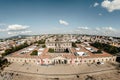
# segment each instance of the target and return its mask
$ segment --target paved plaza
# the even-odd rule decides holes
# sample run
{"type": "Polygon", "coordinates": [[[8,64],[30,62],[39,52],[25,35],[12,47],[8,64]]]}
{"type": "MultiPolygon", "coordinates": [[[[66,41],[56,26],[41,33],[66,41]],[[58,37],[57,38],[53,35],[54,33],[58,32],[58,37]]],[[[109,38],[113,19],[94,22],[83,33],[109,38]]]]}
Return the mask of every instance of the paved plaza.
{"type": "Polygon", "coordinates": [[[43,76],[72,76],[81,74],[92,73],[96,72],[107,71],[114,70],[116,67],[112,65],[107,63],[105,64],[100,65],[94,64],[90,64],[74,65],[41,65],[43,66],[39,65],[25,64],[15,63],[11,63],[13,64],[9,65],[9,67],[6,67],[4,71],[16,72],[17,73],[35,74],[43,76]]]}
{"type": "Polygon", "coordinates": [[[120,74],[116,68],[115,64],[108,63],[100,65],[94,64],[90,64],[74,65],[38,65],[28,64],[12,63],[12,64],[5,68],[3,72],[1,73],[4,73],[0,76],[0,80],[119,80],[120,76],[120,74]]]}

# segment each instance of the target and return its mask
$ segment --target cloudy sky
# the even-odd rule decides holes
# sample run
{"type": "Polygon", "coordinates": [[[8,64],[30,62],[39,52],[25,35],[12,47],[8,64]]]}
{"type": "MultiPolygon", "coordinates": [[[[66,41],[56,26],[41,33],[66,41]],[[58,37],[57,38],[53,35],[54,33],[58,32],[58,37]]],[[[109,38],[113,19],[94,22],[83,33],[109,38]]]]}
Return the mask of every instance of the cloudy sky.
{"type": "Polygon", "coordinates": [[[15,35],[24,34],[35,34],[62,33],[72,33],[87,34],[100,35],[119,36],[120,38],[120,0],[0,0],[0,38],[3,38],[15,35]]]}

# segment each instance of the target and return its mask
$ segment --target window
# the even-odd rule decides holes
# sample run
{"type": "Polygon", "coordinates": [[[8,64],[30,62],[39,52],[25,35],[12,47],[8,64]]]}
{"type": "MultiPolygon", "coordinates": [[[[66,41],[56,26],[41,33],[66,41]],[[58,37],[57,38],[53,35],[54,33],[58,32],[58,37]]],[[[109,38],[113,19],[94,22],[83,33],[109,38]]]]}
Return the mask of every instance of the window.
{"type": "Polygon", "coordinates": [[[113,61],[115,61],[114,58],[113,61]]]}
{"type": "Polygon", "coordinates": [[[34,61],[35,63],[35,60],[34,61]]]}
{"type": "Polygon", "coordinates": [[[91,62],[91,60],[88,61],[91,62]]]}
{"type": "Polygon", "coordinates": [[[111,61],[111,59],[108,60],[111,61]]]}
{"type": "Polygon", "coordinates": [[[31,62],[31,60],[28,61],[31,62]]]}
{"type": "Polygon", "coordinates": [[[108,61],[108,59],[105,60],[108,61]]]}
{"type": "Polygon", "coordinates": [[[104,61],[103,58],[102,61],[104,61]]]}
{"type": "Polygon", "coordinates": [[[76,60],[75,62],[77,63],[79,61],[76,60]]]}

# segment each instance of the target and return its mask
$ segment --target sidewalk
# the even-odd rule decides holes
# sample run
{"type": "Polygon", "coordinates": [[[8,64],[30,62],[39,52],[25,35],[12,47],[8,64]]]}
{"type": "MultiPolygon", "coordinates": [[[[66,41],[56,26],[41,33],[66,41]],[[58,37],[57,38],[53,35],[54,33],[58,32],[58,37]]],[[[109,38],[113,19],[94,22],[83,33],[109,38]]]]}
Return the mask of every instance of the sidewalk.
{"type": "Polygon", "coordinates": [[[107,64],[101,65],[97,65],[93,64],[89,65],[85,64],[79,65],[52,65],[44,66],[38,65],[26,64],[22,65],[24,64],[12,63],[12,64],[8,66],[10,67],[6,67],[4,71],[12,71],[19,72],[30,73],[34,74],[47,75],[69,75],[82,74],[92,72],[94,72],[108,70],[115,69],[115,66],[113,66],[109,64],[105,63],[107,64]]]}

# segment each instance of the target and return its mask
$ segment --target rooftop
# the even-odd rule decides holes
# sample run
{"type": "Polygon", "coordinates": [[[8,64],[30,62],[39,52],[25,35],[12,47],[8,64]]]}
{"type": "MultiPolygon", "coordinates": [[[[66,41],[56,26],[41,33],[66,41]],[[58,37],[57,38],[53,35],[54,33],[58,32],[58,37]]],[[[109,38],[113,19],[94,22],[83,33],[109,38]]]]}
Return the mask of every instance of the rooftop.
{"type": "Polygon", "coordinates": [[[78,58],[76,57],[81,58],[90,58],[105,57],[110,57],[114,56],[106,52],[102,51],[102,53],[100,54],[94,54],[89,50],[90,49],[96,50],[98,50],[98,49],[91,46],[90,45],[86,47],[84,44],[77,44],[77,48],[70,48],[70,53],[50,53],[48,52],[49,48],[40,48],[36,46],[33,45],[26,48],[20,50],[9,55],[7,56],[13,57],[28,58],[38,58],[42,59],[47,58],[54,58],[60,56],[66,58],[78,58]],[[33,50],[39,50],[37,51],[41,54],[35,56],[31,55],[33,56],[29,55],[31,54],[33,50]],[[76,53],[80,54],[77,56],[74,54],[76,53]],[[85,54],[85,55],[82,54],[86,53],[85,54]],[[88,47],[89,49],[88,49],[87,49],[88,47]],[[25,53],[22,53],[23,52],[25,53]]]}

